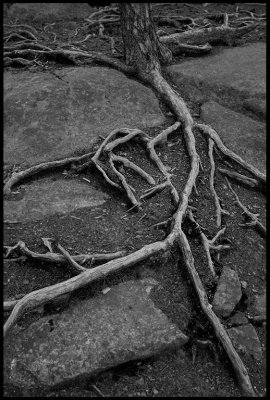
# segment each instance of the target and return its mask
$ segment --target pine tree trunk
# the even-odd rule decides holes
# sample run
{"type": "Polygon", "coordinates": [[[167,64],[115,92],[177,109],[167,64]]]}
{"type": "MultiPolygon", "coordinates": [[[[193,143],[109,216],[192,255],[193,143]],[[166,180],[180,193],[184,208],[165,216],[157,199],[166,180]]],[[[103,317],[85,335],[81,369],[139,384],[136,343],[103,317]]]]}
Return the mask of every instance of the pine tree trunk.
{"type": "Polygon", "coordinates": [[[170,63],[172,59],[171,51],[163,44],[159,42],[151,16],[149,3],[119,3],[122,34],[124,45],[125,60],[127,64],[133,66],[138,72],[142,70],[144,74],[154,69],[160,70],[160,64],[165,65],[170,63]]]}

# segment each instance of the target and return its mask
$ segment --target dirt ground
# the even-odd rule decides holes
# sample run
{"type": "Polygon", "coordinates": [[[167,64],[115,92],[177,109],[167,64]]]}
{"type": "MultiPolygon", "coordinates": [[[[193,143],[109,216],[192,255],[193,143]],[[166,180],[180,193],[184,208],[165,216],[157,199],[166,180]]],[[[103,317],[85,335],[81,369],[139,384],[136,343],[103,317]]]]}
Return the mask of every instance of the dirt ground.
{"type": "MultiPolygon", "coordinates": [[[[188,344],[176,352],[165,353],[155,358],[129,363],[105,372],[81,385],[57,390],[43,394],[47,397],[94,397],[103,395],[107,397],[171,397],[206,397],[241,396],[230,363],[216,339],[212,329],[198,306],[195,293],[179,254],[173,251],[169,259],[154,258],[129,270],[120,272],[75,293],[74,296],[91,297],[106,287],[127,280],[151,276],[161,282],[164,290],[162,296],[153,291],[151,296],[156,305],[182,330],[185,322],[184,333],[194,339],[211,339],[214,348],[198,348],[188,344]]],[[[95,187],[100,188],[111,196],[104,206],[72,212],[74,217],[64,215],[24,224],[4,224],[4,244],[11,245],[22,239],[32,251],[45,252],[41,237],[57,237],[62,246],[73,254],[89,252],[111,252],[119,250],[134,251],[145,245],[164,238],[165,232],[152,226],[168,218],[174,210],[166,191],[145,202],[141,211],[137,213],[127,212],[129,206],[123,196],[106,185],[99,175],[90,170],[83,175],[91,179],[95,187]]],[[[266,247],[264,239],[252,229],[243,230],[238,224],[244,221],[241,212],[236,206],[223,176],[216,173],[216,185],[218,194],[231,214],[227,221],[226,237],[232,241],[232,249],[215,262],[217,267],[234,265],[240,279],[247,282],[247,290],[238,309],[245,312],[254,300],[254,295],[263,291],[265,287],[265,261],[266,247]]],[[[31,291],[60,282],[72,276],[72,272],[65,268],[34,262],[23,258],[18,261],[4,260],[4,299],[16,299],[31,291]]],[[[211,236],[215,231],[215,209],[209,190],[209,174],[210,168],[207,145],[203,137],[197,134],[197,149],[201,157],[204,172],[200,171],[197,183],[198,195],[194,194],[189,202],[198,209],[197,215],[202,226],[207,228],[211,236]]],[[[173,184],[181,194],[189,171],[189,162],[182,136],[172,135],[168,145],[160,148],[162,162],[174,168],[173,184]]],[[[258,395],[263,396],[266,392],[266,326],[255,326],[263,349],[263,360],[259,361],[241,355],[258,395]]],[[[213,13],[235,11],[236,3],[210,3],[205,7],[198,3],[190,5],[173,3],[155,8],[155,14],[168,15],[172,12],[191,17],[204,16],[204,8],[213,13]]],[[[209,275],[204,254],[198,237],[194,237],[186,221],[184,229],[190,241],[198,272],[206,288],[211,302],[216,288],[209,275]]],[[[242,201],[253,212],[259,212],[262,222],[266,219],[265,198],[261,193],[233,185],[242,201]]],[[[156,177],[160,175],[148,160],[142,147],[137,143],[132,147],[123,145],[118,154],[128,154],[130,159],[156,177]]],[[[82,23],[76,22],[58,23],[53,27],[59,41],[65,42],[82,23]]],[[[84,50],[98,50],[110,55],[110,44],[97,36],[81,45],[84,50]]],[[[239,41],[237,45],[266,40],[265,27],[260,27],[239,41]]],[[[145,183],[127,170],[125,174],[139,196],[146,188],[145,183]]],[[[32,395],[6,384],[4,388],[4,397],[26,397],[32,395]]],[[[116,48],[122,49],[120,30],[114,26],[104,32],[115,37],[116,48]]],[[[66,64],[51,62],[41,66],[29,67],[33,70],[66,68],[66,64]]],[[[258,13],[265,12],[265,6],[238,3],[240,7],[258,13]]],[[[153,136],[174,122],[173,118],[168,115],[166,125],[147,130],[148,134],[153,136]]],[[[40,317],[38,313],[29,313],[19,323],[25,326],[40,317]]],[[[198,114],[198,104],[187,103],[193,114],[198,114]]],[[[85,31],[79,28],[77,40],[85,38],[85,31]]],[[[64,176],[71,181],[77,177],[71,172],[64,176]]],[[[44,32],[43,44],[50,44],[47,33],[44,32]]],[[[179,63],[186,57],[177,57],[172,62],[179,63]]],[[[61,171],[51,174],[56,178],[63,175],[61,171]]],[[[224,164],[220,159],[215,167],[220,167],[224,164]]],[[[7,168],[5,178],[11,173],[7,168]]],[[[36,30],[42,28],[35,23],[36,30]]]]}

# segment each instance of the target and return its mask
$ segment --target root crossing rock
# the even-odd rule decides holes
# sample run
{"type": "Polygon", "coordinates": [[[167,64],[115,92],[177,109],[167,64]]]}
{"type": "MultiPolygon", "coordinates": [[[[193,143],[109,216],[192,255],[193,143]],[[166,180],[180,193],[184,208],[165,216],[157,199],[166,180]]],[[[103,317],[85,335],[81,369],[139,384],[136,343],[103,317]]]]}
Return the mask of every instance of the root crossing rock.
{"type": "Polygon", "coordinates": [[[111,288],[106,294],[101,293],[93,298],[82,301],[71,303],[70,307],[61,313],[42,318],[22,331],[17,326],[5,342],[5,379],[15,385],[25,389],[50,388],[63,385],[75,380],[87,378],[101,371],[118,365],[128,361],[149,357],[169,348],[177,348],[185,344],[189,339],[174,324],[170,323],[168,319],[154,304],[149,298],[150,290],[158,283],[153,280],[146,279],[139,281],[130,281],[111,288]]]}
{"type": "Polygon", "coordinates": [[[261,172],[265,173],[266,169],[266,128],[265,123],[260,122],[224,107],[214,101],[209,101],[201,106],[201,116],[204,121],[217,131],[219,132],[220,137],[226,146],[235,152],[247,162],[258,168],[261,172]]]}
{"type": "Polygon", "coordinates": [[[4,220],[11,223],[18,222],[25,222],[35,220],[39,220],[54,214],[64,214],[88,207],[94,207],[102,205],[110,197],[102,191],[94,189],[89,183],[73,179],[58,179],[54,181],[50,178],[46,178],[38,181],[33,182],[30,186],[23,186],[20,195],[21,198],[16,201],[4,200],[4,220]]]}
{"type": "Polygon", "coordinates": [[[4,162],[31,165],[54,160],[70,156],[77,152],[83,152],[92,147],[95,142],[100,139],[100,135],[106,137],[112,129],[122,127],[137,127],[143,129],[147,127],[160,126],[165,120],[157,99],[150,89],[135,81],[127,78],[123,73],[104,67],[75,67],[57,70],[53,73],[43,72],[33,74],[27,71],[16,73],[16,80],[12,72],[6,72],[4,77],[5,127],[4,162]]]}
{"type": "Polygon", "coordinates": [[[262,351],[260,341],[258,337],[257,333],[255,329],[251,324],[241,326],[229,328],[227,332],[235,347],[240,353],[252,356],[255,360],[260,361],[262,357],[262,351]]]}
{"type": "Polygon", "coordinates": [[[222,98],[223,102],[230,107],[233,100],[234,110],[236,103],[238,107],[243,107],[243,100],[254,99],[261,99],[265,101],[266,93],[266,47],[265,43],[254,43],[239,47],[226,48],[217,54],[206,57],[202,57],[186,61],[180,64],[176,64],[168,67],[167,70],[176,85],[181,88],[181,93],[185,93],[188,98],[202,103],[211,99],[222,98]]]}

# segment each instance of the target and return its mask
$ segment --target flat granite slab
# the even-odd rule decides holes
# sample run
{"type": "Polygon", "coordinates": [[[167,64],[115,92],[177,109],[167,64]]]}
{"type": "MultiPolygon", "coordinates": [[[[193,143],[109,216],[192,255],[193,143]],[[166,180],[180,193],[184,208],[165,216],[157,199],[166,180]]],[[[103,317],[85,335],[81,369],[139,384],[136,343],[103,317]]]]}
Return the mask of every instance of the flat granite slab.
{"type": "Polygon", "coordinates": [[[253,119],[224,107],[213,101],[209,101],[201,106],[201,116],[204,121],[215,129],[226,146],[243,158],[246,162],[250,163],[260,170],[263,174],[266,172],[266,124],[253,119]]]}
{"type": "Polygon", "coordinates": [[[14,163],[31,165],[46,161],[64,158],[79,151],[89,150],[98,139],[100,135],[106,137],[113,129],[126,127],[143,129],[147,127],[158,126],[164,122],[165,118],[159,106],[158,100],[152,91],[136,81],[129,79],[122,73],[112,69],[103,67],[72,67],[59,70],[53,72],[37,72],[33,73],[28,71],[14,73],[10,71],[4,73],[4,162],[8,164],[14,163]]]}
{"type": "Polygon", "coordinates": [[[175,84],[191,99],[196,100],[202,103],[212,98],[213,99],[225,96],[229,104],[231,97],[236,102],[242,103],[246,99],[259,98],[265,101],[266,95],[266,43],[257,42],[239,47],[225,48],[218,54],[195,58],[191,60],[167,67],[166,70],[170,75],[175,84]]]}
{"type": "Polygon", "coordinates": [[[104,203],[109,197],[106,193],[95,189],[89,184],[77,179],[60,179],[54,180],[51,178],[45,178],[37,181],[33,181],[30,185],[21,185],[21,195],[18,200],[4,200],[4,221],[12,223],[17,222],[25,222],[37,220],[56,214],[64,214],[69,213],[78,209],[89,207],[95,207],[104,203]]]}
{"type": "Polygon", "coordinates": [[[61,313],[44,317],[22,330],[16,325],[6,337],[4,347],[4,378],[6,382],[25,389],[51,388],[67,385],[79,380],[86,380],[99,372],[132,360],[147,358],[167,349],[179,348],[188,341],[188,337],[182,333],[150,299],[149,294],[151,290],[158,282],[147,279],[140,281],[131,281],[114,286],[105,294],[101,294],[86,300],[77,300],[61,313]]]}
{"type": "Polygon", "coordinates": [[[73,21],[79,19],[85,19],[94,11],[88,3],[48,3],[12,3],[8,9],[5,13],[5,16],[9,18],[16,19],[20,21],[48,22],[57,21],[73,21]]]}

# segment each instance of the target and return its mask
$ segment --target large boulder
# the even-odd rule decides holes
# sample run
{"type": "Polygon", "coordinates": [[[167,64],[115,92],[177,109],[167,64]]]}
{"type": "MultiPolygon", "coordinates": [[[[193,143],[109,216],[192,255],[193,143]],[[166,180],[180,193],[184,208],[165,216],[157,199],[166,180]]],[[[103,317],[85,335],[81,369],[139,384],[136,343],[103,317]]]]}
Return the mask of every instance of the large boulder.
{"type": "Polygon", "coordinates": [[[93,188],[89,183],[74,179],[70,180],[66,179],[60,179],[54,180],[50,178],[34,181],[29,185],[21,187],[19,200],[4,200],[4,220],[9,223],[20,222],[24,222],[36,220],[40,220],[48,216],[56,214],[66,214],[76,210],[91,207],[95,207],[103,204],[110,196],[101,191],[93,188]]]}
{"type": "Polygon", "coordinates": [[[107,136],[113,129],[126,127],[143,129],[149,127],[157,126],[164,122],[165,118],[160,110],[158,101],[153,92],[138,82],[129,79],[122,73],[109,68],[95,67],[75,67],[58,70],[53,74],[49,72],[32,73],[28,71],[14,74],[10,71],[4,74],[4,163],[35,164],[40,162],[63,158],[79,151],[82,152],[91,147],[102,136],[107,136]]]}
{"type": "Polygon", "coordinates": [[[140,281],[130,281],[114,287],[107,292],[86,300],[76,301],[61,313],[44,317],[23,330],[16,326],[8,335],[5,340],[4,351],[4,371],[5,381],[23,389],[39,390],[69,384],[75,381],[85,380],[101,371],[132,360],[141,359],[155,355],[167,349],[179,348],[189,340],[154,304],[149,297],[151,288],[158,283],[148,279],[140,281]]]}
{"type": "Polygon", "coordinates": [[[231,328],[227,330],[229,336],[232,341],[233,345],[235,346],[236,350],[243,354],[251,356],[256,360],[259,361],[262,359],[262,351],[261,344],[256,331],[254,327],[250,324],[240,326],[231,328]]]}
{"type": "MultiPolygon", "coordinates": [[[[225,48],[217,54],[204,57],[200,57],[167,67],[167,71],[176,85],[180,88],[182,93],[191,100],[202,103],[210,99],[214,100],[221,99],[224,105],[233,107],[243,108],[243,101],[253,99],[253,103],[259,98],[265,105],[266,93],[266,44],[260,42],[245,45],[240,47],[225,48]]],[[[266,107],[260,102],[260,109],[266,107]]],[[[255,114],[258,111],[256,106],[255,114]]]]}
{"type": "Polygon", "coordinates": [[[265,173],[266,169],[266,127],[265,123],[259,122],[240,113],[231,110],[213,101],[209,101],[201,106],[201,116],[204,121],[215,129],[226,146],[240,156],[247,162],[258,168],[261,172],[265,173]]]}
{"type": "Polygon", "coordinates": [[[43,22],[64,21],[73,21],[79,19],[84,19],[88,17],[93,11],[87,3],[50,3],[13,3],[6,13],[7,17],[21,21],[43,22]]]}

